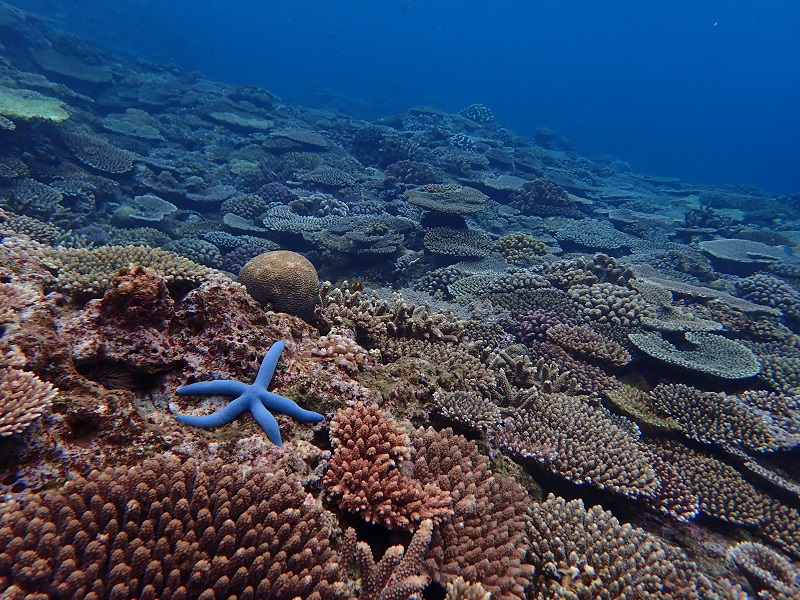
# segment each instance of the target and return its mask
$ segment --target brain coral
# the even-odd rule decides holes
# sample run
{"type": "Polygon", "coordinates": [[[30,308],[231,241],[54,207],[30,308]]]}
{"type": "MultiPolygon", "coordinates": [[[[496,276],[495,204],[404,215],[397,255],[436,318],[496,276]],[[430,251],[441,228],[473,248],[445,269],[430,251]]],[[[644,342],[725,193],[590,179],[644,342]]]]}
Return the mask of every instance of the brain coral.
{"type": "Polygon", "coordinates": [[[310,261],[301,255],[291,251],[279,250],[262,254],[248,261],[239,273],[239,280],[253,297],[262,304],[271,304],[277,312],[284,312],[305,318],[312,316],[319,300],[319,281],[316,269],[310,261]]]}

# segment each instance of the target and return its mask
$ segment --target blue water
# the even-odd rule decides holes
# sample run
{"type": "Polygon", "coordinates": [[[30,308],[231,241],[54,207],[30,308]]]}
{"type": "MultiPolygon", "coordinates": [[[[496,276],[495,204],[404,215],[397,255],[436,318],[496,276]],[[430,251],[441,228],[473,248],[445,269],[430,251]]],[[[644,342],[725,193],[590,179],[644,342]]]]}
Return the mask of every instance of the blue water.
{"type": "Polygon", "coordinates": [[[101,0],[19,0],[14,4],[53,16],[59,24],[115,51],[202,72],[213,79],[262,85],[288,101],[330,106],[371,119],[428,103],[453,112],[477,101],[489,106],[502,124],[529,137],[543,125],[570,139],[575,152],[590,155],[615,154],[642,172],[710,183],[750,183],[781,194],[800,191],[800,3],[792,0],[634,1],[412,0],[291,1],[139,0],[112,3],[101,0]]]}

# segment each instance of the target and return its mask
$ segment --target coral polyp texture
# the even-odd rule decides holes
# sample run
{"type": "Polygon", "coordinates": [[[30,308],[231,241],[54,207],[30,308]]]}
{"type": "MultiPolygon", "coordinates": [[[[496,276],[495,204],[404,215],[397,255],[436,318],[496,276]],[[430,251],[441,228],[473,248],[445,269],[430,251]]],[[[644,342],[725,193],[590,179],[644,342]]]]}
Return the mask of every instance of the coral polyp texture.
{"type": "Polygon", "coordinates": [[[239,273],[239,280],[259,303],[272,305],[276,311],[289,313],[305,318],[311,318],[319,300],[319,280],[316,269],[310,261],[301,255],[290,251],[280,250],[261,254],[247,262],[239,273]]]}
{"type": "Polygon", "coordinates": [[[348,101],[315,109],[283,101],[261,86],[223,84],[169,65],[129,60],[53,29],[51,22],[0,2],[0,557],[0,597],[19,598],[458,599],[795,598],[800,542],[800,275],[797,198],[744,186],[693,184],[637,172],[617,158],[580,156],[560,134],[542,126],[531,140],[503,126],[499,108],[468,100],[459,114],[421,105],[369,122],[345,114],[348,101]]]}
{"type": "Polygon", "coordinates": [[[17,369],[11,368],[1,368],[0,373],[0,437],[22,432],[44,413],[49,410],[57,391],[52,385],[39,379],[35,374],[17,369]]]}
{"type": "Polygon", "coordinates": [[[263,467],[254,467],[247,472],[219,460],[197,461],[165,456],[129,466],[111,467],[72,479],[58,491],[31,493],[0,507],[0,583],[8,597],[26,597],[36,593],[52,597],[78,597],[163,598],[216,596],[337,599],[347,597],[346,577],[341,560],[331,543],[331,530],[321,523],[323,510],[306,502],[302,487],[287,474],[263,467]]]}
{"type": "Polygon", "coordinates": [[[533,541],[530,547],[538,568],[532,598],[591,598],[606,599],[619,598],[676,599],[731,598],[738,597],[716,588],[700,571],[699,567],[680,550],[665,543],[642,530],[620,522],[609,512],[598,506],[586,508],[580,500],[566,501],[551,494],[542,503],[533,505],[532,518],[533,541]]]}
{"type": "Polygon", "coordinates": [[[418,481],[404,473],[403,463],[410,460],[409,436],[387,415],[376,406],[360,404],[340,411],[331,423],[331,440],[334,450],[325,478],[328,492],[344,510],[360,515],[365,521],[383,525],[389,528],[411,528],[425,519],[432,519],[438,522],[452,515],[452,500],[451,495],[432,484],[424,486],[418,481]]]}

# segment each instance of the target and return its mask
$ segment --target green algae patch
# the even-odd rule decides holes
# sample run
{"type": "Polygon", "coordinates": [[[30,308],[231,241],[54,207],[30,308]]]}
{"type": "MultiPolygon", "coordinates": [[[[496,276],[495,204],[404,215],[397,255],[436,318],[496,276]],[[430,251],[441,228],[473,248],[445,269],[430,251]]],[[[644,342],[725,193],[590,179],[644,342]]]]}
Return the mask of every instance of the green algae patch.
{"type": "Polygon", "coordinates": [[[69,113],[65,110],[63,102],[28,89],[16,89],[0,87],[0,115],[11,118],[38,119],[60,122],[69,118],[69,113]]]}

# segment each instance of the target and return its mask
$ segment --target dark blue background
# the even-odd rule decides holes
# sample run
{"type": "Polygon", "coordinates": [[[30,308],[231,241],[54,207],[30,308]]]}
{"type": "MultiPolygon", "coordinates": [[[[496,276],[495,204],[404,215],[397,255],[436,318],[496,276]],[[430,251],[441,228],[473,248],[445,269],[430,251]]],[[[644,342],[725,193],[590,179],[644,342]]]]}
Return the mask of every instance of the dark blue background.
{"type": "Polygon", "coordinates": [[[433,104],[452,112],[477,101],[489,106],[504,125],[529,136],[541,125],[568,137],[581,154],[614,154],[627,161],[637,170],[700,182],[752,183],[780,193],[800,192],[800,3],[793,0],[614,0],[437,0],[396,2],[392,0],[309,1],[137,0],[110,2],[102,0],[17,0],[16,4],[55,16],[60,23],[117,51],[160,61],[171,61],[215,79],[262,85],[287,100],[334,101],[342,109],[371,118],[397,112],[416,104],[433,104]]]}

